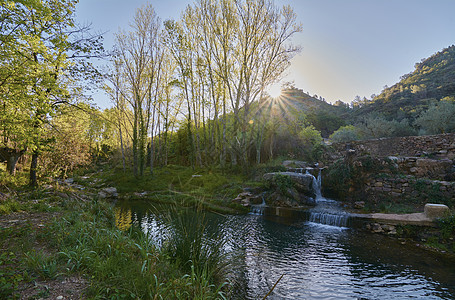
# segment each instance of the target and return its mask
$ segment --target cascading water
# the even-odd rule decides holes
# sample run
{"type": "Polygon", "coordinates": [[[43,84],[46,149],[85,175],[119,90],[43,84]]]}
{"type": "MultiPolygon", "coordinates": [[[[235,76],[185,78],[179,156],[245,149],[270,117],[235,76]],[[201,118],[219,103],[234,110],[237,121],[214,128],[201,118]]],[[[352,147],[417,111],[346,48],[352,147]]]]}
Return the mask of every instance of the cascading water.
{"type": "Polygon", "coordinates": [[[313,189],[315,193],[315,198],[316,202],[322,198],[321,187],[322,183],[321,172],[320,168],[319,170],[317,178],[309,172],[309,169],[306,169],[306,174],[308,174],[312,176],[313,177],[312,186],[313,189]]]}
{"type": "Polygon", "coordinates": [[[345,212],[344,212],[336,201],[324,198],[322,195],[321,188],[322,183],[321,168],[319,170],[317,178],[312,175],[307,169],[306,173],[313,176],[313,181],[312,186],[315,193],[315,198],[316,206],[309,211],[308,221],[314,223],[340,227],[346,227],[348,224],[349,215],[345,212]]]}
{"type": "Polygon", "coordinates": [[[264,215],[264,211],[266,206],[265,200],[263,195],[261,195],[262,201],[262,203],[261,204],[251,205],[251,210],[250,214],[255,215],[264,215]]]}

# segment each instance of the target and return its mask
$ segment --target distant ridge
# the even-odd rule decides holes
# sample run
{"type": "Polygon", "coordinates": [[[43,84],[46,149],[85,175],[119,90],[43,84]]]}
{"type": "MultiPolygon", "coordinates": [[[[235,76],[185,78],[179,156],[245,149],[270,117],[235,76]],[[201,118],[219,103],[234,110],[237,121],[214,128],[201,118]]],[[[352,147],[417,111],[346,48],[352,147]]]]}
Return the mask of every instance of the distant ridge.
{"type": "Polygon", "coordinates": [[[455,45],[448,47],[415,65],[415,70],[408,74],[403,75],[400,81],[391,87],[387,87],[377,96],[354,112],[354,116],[366,115],[373,112],[378,112],[383,114],[390,119],[400,119],[406,117],[414,117],[420,112],[428,107],[430,103],[438,101],[446,97],[455,97],[455,45]]]}

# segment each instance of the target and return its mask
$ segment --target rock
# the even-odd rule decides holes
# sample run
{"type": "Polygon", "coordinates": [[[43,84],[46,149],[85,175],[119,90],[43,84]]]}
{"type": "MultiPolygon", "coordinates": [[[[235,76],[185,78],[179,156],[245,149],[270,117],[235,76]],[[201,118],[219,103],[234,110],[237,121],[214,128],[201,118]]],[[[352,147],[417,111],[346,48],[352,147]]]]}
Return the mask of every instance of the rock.
{"type": "Polygon", "coordinates": [[[142,192],[135,192],[133,193],[135,196],[142,197],[146,196],[148,193],[149,192],[146,191],[142,192]]]}
{"type": "Polygon", "coordinates": [[[271,196],[267,198],[267,202],[272,206],[281,207],[297,207],[307,205],[315,205],[315,192],[313,189],[313,176],[309,174],[303,174],[291,172],[277,172],[275,173],[270,173],[264,174],[263,178],[275,189],[271,196]]]}
{"type": "Polygon", "coordinates": [[[450,212],[449,208],[445,205],[441,204],[434,204],[426,203],[424,209],[424,213],[426,217],[432,220],[436,219],[437,218],[442,218],[447,216],[451,213],[450,212]]]}
{"type": "Polygon", "coordinates": [[[382,226],[378,223],[374,223],[371,227],[372,232],[377,233],[382,233],[383,231],[383,230],[382,226]]]}
{"type": "Polygon", "coordinates": [[[244,198],[246,199],[241,199],[240,204],[245,207],[251,206],[251,204],[248,198],[244,198]]]}
{"type": "Polygon", "coordinates": [[[313,197],[315,196],[312,185],[313,181],[313,176],[309,174],[302,174],[291,172],[276,172],[274,173],[268,173],[264,174],[263,179],[268,182],[273,186],[277,187],[277,179],[280,176],[284,176],[290,179],[296,189],[300,192],[313,197]]]}
{"type": "Polygon", "coordinates": [[[105,198],[116,198],[118,197],[118,193],[116,188],[114,187],[108,187],[101,189],[101,190],[98,194],[99,197],[104,199],[105,198]]]}
{"type": "Polygon", "coordinates": [[[64,180],[65,183],[70,184],[74,183],[74,179],[72,178],[66,178],[68,179],[64,180]]]}
{"type": "Polygon", "coordinates": [[[62,296],[58,296],[57,295],[56,300],[61,300],[65,298],[62,296]]]}
{"type": "Polygon", "coordinates": [[[397,234],[395,226],[386,224],[385,224],[381,226],[384,232],[385,233],[389,235],[393,235],[397,234]]]}
{"type": "Polygon", "coordinates": [[[250,192],[243,192],[239,194],[238,195],[233,201],[239,203],[245,207],[250,206],[253,204],[261,204],[262,202],[262,195],[256,195],[250,192]]]}
{"type": "Polygon", "coordinates": [[[354,207],[357,209],[361,209],[365,207],[365,202],[363,201],[358,201],[354,203],[354,207]]]}
{"type": "Polygon", "coordinates": [[[305,168],[309,165],[307,163],[303,161],[287,160],[285,161],[283,161],[282,165],[286,168],[305,168]]]}

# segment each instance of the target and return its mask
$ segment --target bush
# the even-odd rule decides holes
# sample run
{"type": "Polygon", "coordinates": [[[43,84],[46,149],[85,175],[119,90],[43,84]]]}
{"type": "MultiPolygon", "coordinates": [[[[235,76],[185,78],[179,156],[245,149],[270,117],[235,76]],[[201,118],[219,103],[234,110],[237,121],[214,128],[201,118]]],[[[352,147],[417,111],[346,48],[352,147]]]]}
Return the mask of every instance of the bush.
{"type": "Polygon", "coordinates": [[[441,231],[442,237],[446,239],[455,237],[455,215],[451,215],[451,216],[444,218],[438,220],[438,225],[441,231]]]}
{"type": "Polygon", "coordinates": [[[455,101],[448,99],[440,101],[438,104],[433,104],[429,109],[420,114],[420,116],[416,119],[415,124],[421,128],[421,134],[438,134],[451,132],[455,132],[455,101]]]}
{"type": "Polygon", "coordinates": [[[394,120],[389,121],[380,115],[371,115],[363,119],[363,121],[356,125],[360,132],[362,137],[366,139],[386,137],[407,136],[416,134],[416,132],[410,125],[408,120],[404,119],[400,121],[394,120]]]}
{"type": "Polygon", "coordinates": [[[361,134],[359,130],[359,129],[352,125],[349,125],[341,127],[332,134],[329,138],[334,142],[339,142],[337,143],[343,142],[347,142],[351,141],[358,140],[361,138],[361,134]]]}
{"type": "Polygon", "coordinates": [[[311,125],[303,128],[299,133],[299,138],[304,145],[313,147],[314,145],[321,144],[323,140],[320,132],[318,130],[317,131],[313,125],[311,125]]]}

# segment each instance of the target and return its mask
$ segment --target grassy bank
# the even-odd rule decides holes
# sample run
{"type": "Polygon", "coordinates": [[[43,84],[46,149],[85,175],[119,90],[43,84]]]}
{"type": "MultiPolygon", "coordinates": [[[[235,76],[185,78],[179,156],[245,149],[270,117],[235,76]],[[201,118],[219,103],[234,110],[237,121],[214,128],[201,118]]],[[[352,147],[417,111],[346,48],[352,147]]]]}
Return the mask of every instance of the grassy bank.
{"type": "Polygon", "coordinates": [[[230,292],[223,272],[222,255],[219,244],[215,244],[208,250],[199,243],[188,252],[186,246],[193,240],[201,240],[205,228],[199,227],[195,230],[190,226],[200,226],[203,216],[177,223],[181,231],[192,232],[192,235],[169,236],[163,247],[158,247],[139,230],[131,229],[124,233],[115,227],[114,215],[112,205],[97,198],[95,189],[84,188],[82,192],[71,186],[49,184],[35,190],[3,188],[0,206],[0,246],[2,250],[0,256],[0,299],[23,299],[54,298],[61,296],[74,298],[105,299],[208,299],[222,298],[230,292]]]}
{"type": "Polygon", "coordinates": [[[247,176],[238,170],[232,170],[224,171],[217,168],[201,168],[193,169],[189,167],[171,165],[166,167],[155,168],[153,175],[148,172],[141,177],[137,178],[130,172],[123,172],[123,168],[106,166],[101,172],[97,170],[74,176],[75,181],[83,186],[101,188],[107,186],[112,186],[117,188],[121,199],[130,200],[141,200],[155,203],[172,204],[182,206],[201,207],[207,210],[225,213],[246,213],[245,208],[231,201],[242,191],[244,187],[258,186],[261,183],[249,181],[247,176]]]}

